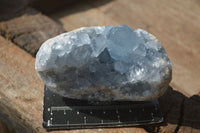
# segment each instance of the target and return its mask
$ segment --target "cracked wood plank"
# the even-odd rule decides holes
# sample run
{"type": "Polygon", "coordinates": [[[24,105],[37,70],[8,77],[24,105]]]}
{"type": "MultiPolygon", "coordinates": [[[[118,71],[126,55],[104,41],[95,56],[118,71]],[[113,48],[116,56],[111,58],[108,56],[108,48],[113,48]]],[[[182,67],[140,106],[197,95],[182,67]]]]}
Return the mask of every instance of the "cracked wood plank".
{"type": "Polygon", "coordinates": [[[55,36],[65,31],[61,26],[48,17],[42,14],[36,10],[31,8],[27,8],[26,10],[21,13],[21,15],[9,20],[0,22],[0,34],[6,38],[10,40],[17,45],[22,48],[29,53],[34,56],[43,42],[50,38],[55,36]]]}
{"type": "MultiPolygon", "coordinates": [[[[42,126],[42,118],[43,96],[43,84],[36,73],[35,68],[34,70],[35,59],[30,55],[15,45],[0,36],[0,95],[0,118],[5,122],[14,128],[16,132],[23,133],[25,132],[30,133],[38,132],[43,133],[47,132],[42,126]]],[[[59,131],[50,131],[53,133],[95,133],[93,132],[106,133],[104,132],[111,133],[115,132],[118,133],[143,133],[147,132],[141,128],[132,127],[127,128],[120,128],[90,129],[59,131]]]]}

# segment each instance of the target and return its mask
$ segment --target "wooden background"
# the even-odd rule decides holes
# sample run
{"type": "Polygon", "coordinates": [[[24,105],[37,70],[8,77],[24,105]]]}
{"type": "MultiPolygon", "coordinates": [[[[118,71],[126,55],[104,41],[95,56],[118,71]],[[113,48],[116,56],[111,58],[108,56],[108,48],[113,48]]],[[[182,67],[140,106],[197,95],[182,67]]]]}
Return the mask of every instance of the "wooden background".
{"type": "Polygon", "coordinates": [[[49,38],[57,35],[63,32],[86,26],[107,25],[116,25],[125,24],[130,26],[135,29],[140,28],[144,29],[156,36],[166,50],[170,59],[173,64],[173,78],[169,88],[165,95],[159,99],[165,119],[163,123],[158,125],[145,126],[141,127],[119,128],[95,129],[60,131],[51,131],[54,132],[70,132],[74,133],[85,132],[131,132],[129,133],[138,132],[200,132],[200,54],[200,0],[109,0],[81,0],[65,5],[61,8],[57,8],[57,10],[49,12],[45,15],[32,8],[27,8],[15,17],[0,22],[0,31],[1,35],[0,40],[0,118],[1,119],[19,132],[47,132],[42,127],[43,84],[38,77],[34,69],[35,55],[42,42],[49,38]]]}

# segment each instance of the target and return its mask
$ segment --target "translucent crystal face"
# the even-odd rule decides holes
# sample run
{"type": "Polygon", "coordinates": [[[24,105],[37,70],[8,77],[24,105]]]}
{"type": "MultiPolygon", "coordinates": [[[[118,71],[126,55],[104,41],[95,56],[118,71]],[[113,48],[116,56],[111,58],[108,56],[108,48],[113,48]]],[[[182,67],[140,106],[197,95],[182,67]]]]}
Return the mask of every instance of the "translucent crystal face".
{"type": "Polygon", "coordinates": [[[111,100],[130,100],[135,101],[155,99],[164,93],[171,79],[172,64],[169,60],[166,52],[164,49],[154,36],[141,29],[134,30],[125,25],[115,26],[110,26],[81,28],[71,32],[65,33],[44,42],[37,54],[35,68],[43,82],[54,92],[66,97],[80,99],[106,101],[111,100]]]}

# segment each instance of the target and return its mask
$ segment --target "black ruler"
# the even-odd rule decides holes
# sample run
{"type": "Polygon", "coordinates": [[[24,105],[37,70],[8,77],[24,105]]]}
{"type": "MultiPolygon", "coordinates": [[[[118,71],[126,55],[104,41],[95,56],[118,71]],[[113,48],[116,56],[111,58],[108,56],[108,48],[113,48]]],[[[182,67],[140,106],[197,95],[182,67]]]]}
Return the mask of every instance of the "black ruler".
{"type": "Polygon", "coordinates": [[[161,113],[159,104],[157,100],[151,101],[135,102],[125,101],[121,101],[111,102],[108,104],[102,103],[96,104],[92,104],[88,101],[69,99],[61,96],[52,92],[46,87],[44,89],[44,95],[43,118],[43,127],[47,129],[71,129],[86,128],[105,127],[109,127],[130,126],[148,124],[158,123],[164,121],[161,113]]]}

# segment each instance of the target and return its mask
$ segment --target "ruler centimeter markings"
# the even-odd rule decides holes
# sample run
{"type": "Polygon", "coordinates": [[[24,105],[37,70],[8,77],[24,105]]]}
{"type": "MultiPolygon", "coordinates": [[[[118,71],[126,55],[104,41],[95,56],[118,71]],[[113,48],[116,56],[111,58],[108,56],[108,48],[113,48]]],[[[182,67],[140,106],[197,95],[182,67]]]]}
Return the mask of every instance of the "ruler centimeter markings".
{"type": "Polygon", "coordinates": [[[84,101],[80,101],[69,99],[64,98],[56,94],[45,88],[45,92],[43,112],[43,124],[44,128],[51,129],[70,129],[98,127],[105,127],[126,126],[139,125],[143,124],[158,123],[163,120],[160,109],[159,104],[157,100],[152,101],[140,102],[116,102],[111,104],[103,105],[92,105],[84,101]]]}
{"type": "MultiPolygon", "coordinates": [[[[137,118],[131,119],[133,120],[127,119],[127,121],[123,121],[122,122],[121,117],[131,117],[132,113],[134,112],[134,113],[141,112],[141,113],[142,114],[135,114],[136,116],[141,115],[143,115],[142,112],[146,111],[145,110],[144,108],[139,109],[137,108],[129,108],[132,106],[128,106],[122,105],[120,106],[114,106],[103,107],[102,111],[101,109],[102,107],[87,106],[83,108],[82,107],[74,106],[76,107],[60,106],[57,107],[55,106],[48,108],[48,110],[49,112],[51,117],[50,118],[48,121],[48,125],[49,127],[54,126],[60,127],[64,126],[83,125],[95,125],[102,124],[100,125],[112,124],[116,124],[120,123],[127,122],[131,123],[138,122],[138,120],[137,118]],[[88,122],[87,120],[87,116],[93,114],[90,112],[95,112],[95,110],[97,110],[101,113],[100,114],[106,115],[106,111],[114,112],[109,114],[110,115],[112,115],[117,118],[112,120],[105,122],[104,119],[99,119],[99,122],[92,121],[88,122]],[[73,112],[78,116],[77,117],[80,119],[75,123],[70,123],[70,120],[65,117],[65,115],[71,115],[68,111],[73,112]],[[56,119],[57,114],[59,111],[59,115],[63,115],[63,119],[66,119],[66,123],[62,123],[54,122],[53,117],[56,119]],[[121,109],[126,110],[128,111],[126,112],[130,114],[128,115],[126,115],[118,111],[121,109]],[[80,112],[85,110],[90,110],[89,113],[90,114],[84,114],[84,112],[80,112]],[[132,110],[135,110],[135,112],[134,111],[132,110]],[[80,116],[77,115],[82,115],[80,116]],[[82,120],[81,119],[82,116],[82,120]]],[[[152,110],[148,110],[151,111],[148,115],[152,118],[147,117],[139,120],[140,123],[151,122],[155,121],[154,120],[154,116],[152,110]]],[[[92,116],[95,117],[100,117],[98,116],[92,116]]],[[[96,121],[98,121],[97,119],[96,121]]]]}

